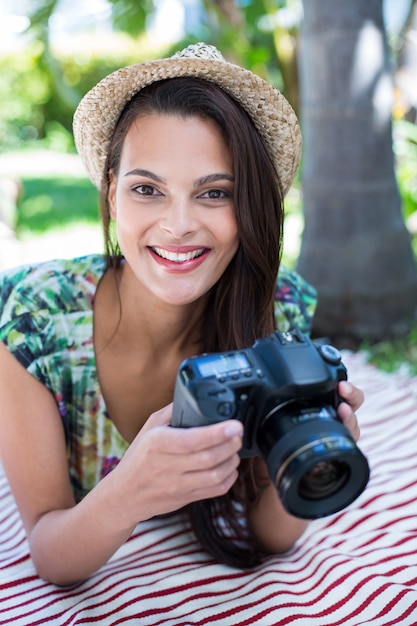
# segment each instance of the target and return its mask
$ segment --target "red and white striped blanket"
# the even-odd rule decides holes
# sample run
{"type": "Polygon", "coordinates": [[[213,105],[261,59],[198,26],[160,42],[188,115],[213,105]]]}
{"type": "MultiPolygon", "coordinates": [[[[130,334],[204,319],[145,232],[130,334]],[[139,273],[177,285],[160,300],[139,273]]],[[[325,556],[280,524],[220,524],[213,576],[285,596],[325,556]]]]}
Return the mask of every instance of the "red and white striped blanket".
{"type": "Polygon", "coordinates": [[[296,546],[287,554],[273,557],[255,571],[241,571],[217,564],[202,552],[179,518],[159,519],[140,524],[132,537],[102,569],[89,580],[68,588],[59,588],[38,579],[32,566],[24,533],[4,476],[0,476],[0,625],[13,624],[25,626],[40,624],[73,625],[89,624],[110,625],[127,624],[176,626],[205,625],[241,626],[245,625],[344,626],[403,624],[409,626],[417,624],[417,380],[400,375],[388,375],[365,363],[361,354],[345,353],[344,360],[350,370],[350,379],[363,388],[366,394],[366,402],[358,413],[362,430],[360,446],[370,460],[371,480],[365,492],[347,509],[330,517],[314,521],[296,546]]]}

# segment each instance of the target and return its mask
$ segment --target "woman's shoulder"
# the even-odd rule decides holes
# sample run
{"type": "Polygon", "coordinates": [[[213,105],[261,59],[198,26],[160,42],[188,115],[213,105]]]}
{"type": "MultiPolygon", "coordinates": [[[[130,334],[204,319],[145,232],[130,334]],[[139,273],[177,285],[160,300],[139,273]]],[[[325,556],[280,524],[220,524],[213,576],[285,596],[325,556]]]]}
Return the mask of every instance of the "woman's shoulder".
{"type": "Polygon", "coordinates": [[[24,313],[45,310],[52,312],[58,310],[70,311],[76,308],[92,305],[97,286],[106,268],[105,258],[101,255],[90,255],[71,259],[60,259],[48,261],[37,264],[30,264],[10,269],[0,274],[0,316],[4,322],[8,318],[15,317],[24,313]]]}
{"type": "Polygon", "coordinates": [[[281,265],[279,271],[276,284],[275,299],[274,306],[277,328],[283,332],[292,328],[296,328],[308,334],[311,330],[314,315],[317,304],[317,294],[316,289],[294,270],[290,269],[285,266],[281,265]]]}

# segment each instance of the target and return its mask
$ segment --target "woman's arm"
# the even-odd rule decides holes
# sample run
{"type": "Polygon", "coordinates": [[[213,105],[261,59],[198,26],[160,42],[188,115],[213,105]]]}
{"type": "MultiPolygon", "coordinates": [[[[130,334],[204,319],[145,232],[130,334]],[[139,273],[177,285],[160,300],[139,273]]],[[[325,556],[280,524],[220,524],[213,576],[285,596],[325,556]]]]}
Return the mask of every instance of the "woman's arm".
{"type": "Polygon", "coordinates": [[[251,532],[261,550],[271,554],[281,553],[290,549],[307,528],[309,521],[291,516],[284,508],[277,491],[270,478],[266,465],[262,459],[257,459],[255,469],[255,481],[261,488],[260,494],[252,504],[250,508],[248,521],[251,532]]]}
{"type": "Polygon", "coordinates": [[[241,447],[242,425],[235,420],[200,428],[178,430],[168,426],[172,409],[167,406],[150,417],[116,468],[97,485],[79,504],[75,504],[69,479],[64,431],[54,398],[44,386],[26,371],[0,341],[0,455],[26,529],[34,565],[42,578],[60,585],[67,585],[86,578],[107,561],[129,536],[138,522],[160,514],[177,510],[189,502],[221,495],[228,491],[236,479],[239,460],[238,451],[241,447]]]}
{"type": "MultiPolygon", "coordinates": [[[[270,479],[265,463],[259,458],[255,470],[255,477],[257,484],[266,486],[252,505],[249,514],[249,526],[261,549],[269,553],[280,553],[290,549],[307,527],[309,522],[291,515],[285,510],[274,486],[270,479]]],[[[364,397],[363,392],[349,382],[344,381],[339,383],[338,392],[344,401],[339,405],[338,412],[340,418],[355,440],[359,439],[360,431],[355,411],[362,405],[364,397]]]]}

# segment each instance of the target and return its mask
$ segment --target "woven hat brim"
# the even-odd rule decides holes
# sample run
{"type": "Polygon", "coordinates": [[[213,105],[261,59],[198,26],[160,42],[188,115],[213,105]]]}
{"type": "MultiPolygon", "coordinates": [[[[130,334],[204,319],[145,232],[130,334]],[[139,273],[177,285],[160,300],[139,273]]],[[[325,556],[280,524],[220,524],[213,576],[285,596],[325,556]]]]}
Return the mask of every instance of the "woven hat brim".
{"type": "Polygon", "coordinates": [[[181,57],[150,61],[119,69],[106,77],[87,93],[81,101],[75,113],[73,125],[75,144],[82,161],[92,181],[98,189],[101,185],[109,144],[119,117],[126,104],[136,93],[149,84],[165,79],[185,76],[200,78],[218,85],[244,108],[253,121],[277,167],[284,194],[288,191],[297,170],[301,155],[301,135],[297,118],[291,106],[280,92],[258,76],[239,66],[223,61],[181,57]]]}

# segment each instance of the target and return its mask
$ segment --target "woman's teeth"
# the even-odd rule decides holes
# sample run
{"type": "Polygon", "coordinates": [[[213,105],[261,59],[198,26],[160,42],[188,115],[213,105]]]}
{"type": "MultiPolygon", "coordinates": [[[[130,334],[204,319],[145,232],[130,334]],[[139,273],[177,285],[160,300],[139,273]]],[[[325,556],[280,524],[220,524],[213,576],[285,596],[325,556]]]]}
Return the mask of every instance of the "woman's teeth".
{"type": "Polygon", "coordinates": [[[179,263],[191,260],[200,256],[204,253],[204,248],[194,250],[184,253],[177,253],[165,250],[166,249],[157,248],[153,247],[152,249],[156,254],[162,258],[166,259],[173,262],[179,263]]]}

